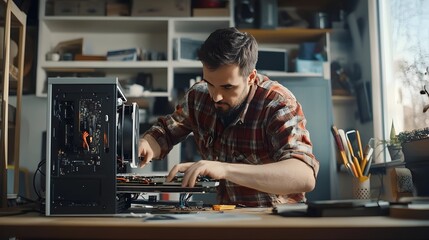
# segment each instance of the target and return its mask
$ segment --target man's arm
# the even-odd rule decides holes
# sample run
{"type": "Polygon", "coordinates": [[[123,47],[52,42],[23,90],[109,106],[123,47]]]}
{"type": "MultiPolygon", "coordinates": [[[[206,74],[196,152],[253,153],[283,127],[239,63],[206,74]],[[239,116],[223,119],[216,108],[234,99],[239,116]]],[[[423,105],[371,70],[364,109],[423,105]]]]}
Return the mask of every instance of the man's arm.
{"type": "Polygon", "coordinates": [[[292,159],[285,160],[268,164],[260,165],[236,164],[228,164],[226,167],[226,179],[237,184],[258,190],[264,192],[283,195],[287,194],[313,191],[316,182],[313,169],[301,160],[292,158],[292,159]]]}
{"type": "Polygon", "coordinates": [[[194,163],[184,163],[176,165],[172,168],[166,180],[169,181],[179,172],[185,173],[182,183],[182,187],[193,187],[198,176],[208,176],[215,179],[226,179],[239,185],[258,190],[263,192],[282,195],[287,194],[303,192],[308,192],[314,189],[315,185],[315,177],[313,169],[301,160],[292,158],[287,160],[266,164],[260,165],[238,164],[204,160],[194,163]]]}

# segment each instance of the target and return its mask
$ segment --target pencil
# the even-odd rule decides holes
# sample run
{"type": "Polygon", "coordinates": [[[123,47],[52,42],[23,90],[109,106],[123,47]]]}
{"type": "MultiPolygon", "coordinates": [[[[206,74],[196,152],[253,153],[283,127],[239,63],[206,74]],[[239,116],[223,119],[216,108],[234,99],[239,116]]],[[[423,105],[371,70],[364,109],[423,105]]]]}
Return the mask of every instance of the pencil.
{"type": "Polygon", "coordinates": [[[354,177],[359,177],[359,176],[357,172],[356,168],[355,168],[353,163],[347,163],[348,167],[350,168],[353,173],[352,175],[356,176],[354,177]]]}
{"type": "Polygon", "coordinates": [[[349,151],[351,152],[353,164],[356,169],[357,175],[357,177],[361,177],[362,175],[362,171],[360,167],[359,163],[356,157],[357,156],[354,156],[353,150],[349,139],[347,139],[348,147],[349,147],[349,151]]]}
{"type": "Polygon", "coordinates": [[[361,177],[363,175],[362,170],[359,164],[357,157],[353,156],[354,164],[356,168],[357,174],[358,172],[358,177],[361,177]]]}

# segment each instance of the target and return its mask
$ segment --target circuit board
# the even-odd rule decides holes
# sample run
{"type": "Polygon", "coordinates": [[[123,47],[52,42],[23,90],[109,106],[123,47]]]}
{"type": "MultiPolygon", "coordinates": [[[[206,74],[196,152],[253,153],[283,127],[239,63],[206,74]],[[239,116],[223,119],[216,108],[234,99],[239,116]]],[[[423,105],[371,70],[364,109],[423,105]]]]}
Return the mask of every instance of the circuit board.
{"type": "Polygon", "coordinates": [[[217,187],[219,185],[219,181],[202,176],[198,177],[196,183],[194,187],[182,187],[181,184],[183,176],[177,176],[170,182],[166,181],[167,176],[149,176],[130,174],[123,174],[121,175],[117,175],[117,188],[118,192],[129,192],[133,193],[138,192],[191,192],[189,193],[198,192],[202,193],[209,192],[215,192],[217,187]]]}

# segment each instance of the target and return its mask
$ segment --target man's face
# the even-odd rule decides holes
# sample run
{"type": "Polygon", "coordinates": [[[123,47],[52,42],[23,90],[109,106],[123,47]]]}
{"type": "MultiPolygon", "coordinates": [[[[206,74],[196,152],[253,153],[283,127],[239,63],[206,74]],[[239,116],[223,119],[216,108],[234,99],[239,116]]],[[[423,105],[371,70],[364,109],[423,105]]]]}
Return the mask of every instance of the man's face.
{"type": "Polygon", "coordinates": [[[252,83],[256,75],[255,69],[249,76],[242,76],[239,71],[239,67],[236,65],[225,65],[215,70],[209,69],[203,66],[203,79],[207,84],[210,96],[214,102],[215,107],[220,114],[228,114],[232,110],[240,106],[240,105],[246,98],[248,94],[252,83]]]}

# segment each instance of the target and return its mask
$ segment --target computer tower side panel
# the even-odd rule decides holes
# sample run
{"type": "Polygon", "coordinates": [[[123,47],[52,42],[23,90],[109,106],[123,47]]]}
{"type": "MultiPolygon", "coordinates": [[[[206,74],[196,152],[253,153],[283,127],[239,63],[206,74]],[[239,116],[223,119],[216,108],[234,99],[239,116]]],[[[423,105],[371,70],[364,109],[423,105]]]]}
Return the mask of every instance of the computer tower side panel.
{"type": "Polygon", "coordinates": [[[116,214],[116,195],[117,127],[117,110],[118,86],[113,83],[93,84],[89,81],[84,84],[75,84],[71,81],[66,81],[49,84],[48,109],[48,123],[47,180],[46,215],[116,214]]]}

